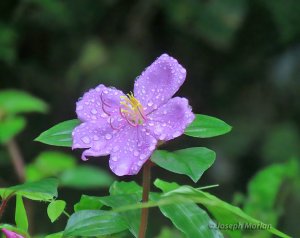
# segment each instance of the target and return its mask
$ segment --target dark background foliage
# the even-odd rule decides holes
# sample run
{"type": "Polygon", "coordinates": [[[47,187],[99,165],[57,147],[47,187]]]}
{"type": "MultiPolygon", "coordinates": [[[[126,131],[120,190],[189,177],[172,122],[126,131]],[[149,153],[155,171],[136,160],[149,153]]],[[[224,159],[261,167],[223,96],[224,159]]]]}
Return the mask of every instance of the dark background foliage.
{"type": "MultiPolygon", "coordinates": [[[[172,149],[193,146],[206,146],[217,151],[217,161],[200,181],[199,185],[218,183],[220,187],[211,191],[228,201],[232,201],[234,192],[245,192],[249,180],[258,170],[271,163],[288,161],[292,157],[298,158],[300,151],[299,123],[300,119],[300,15],[300,2],[296,0],[194,0],[132,1],[104,0],[100,1],[86,0],[2,0],[0,4],[0,89],[11,88],[23,90],[41,98],[49,104],[50,110],[48,114],[29,114],[27,129],[17,137],[26,161],[30,162],[41,151],[50,147],[32,141],[41,132],[60,121],[75,118],[75,102],[87,90],[101,83],[119,88],[126,92],[132,90],[134,80],[156,57],[165,52],[178,59],[188,72],[187,79],[178,94],[188,97],[195,112],[219,117],[233,126],[232,133],[219,138],[200,141],[184,137],[171,142],[167,148],[172,149]]],[[[300,213],[296,194],[289,196],[279,227],[289,234],[297,235],[297,219],[295,214],[300,213]]],[[[10,184],[18,182],[13,173],[5,148],[0,148],[1,178],[10,184]]],[[[154,176],[176,181],[180,183],[192,183],[188,180],[154,167],[154,176]]],[[[48,228],[46,215],[36,213],[35,217],[39,219],[35,228],[36,232],[54,229],[48,228]]],[[[77,201],[82,191],[65,190],[60,193],[65,200],[77,201]]],[[[107,168],[107,159],[93,159],[88,163],[107,168]]],[[[65,225],[62,218],[60,223],[53,225],[61,228],[65,225]]],[[[127,180],[135,179],[140,182],[140,177],[128,177],[127,180]]],[[[83,191],[96,194],[100,191],[83,191]]],[[[79,153],[66,151],[75,154],[79,158],[79,153]]]]}

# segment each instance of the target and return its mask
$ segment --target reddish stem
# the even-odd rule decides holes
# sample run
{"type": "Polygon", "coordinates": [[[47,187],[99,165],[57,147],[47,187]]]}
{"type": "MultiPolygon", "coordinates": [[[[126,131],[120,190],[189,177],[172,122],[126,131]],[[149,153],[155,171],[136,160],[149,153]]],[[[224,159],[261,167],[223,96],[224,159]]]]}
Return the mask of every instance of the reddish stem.
{"type": "MultiPolygon", "coordinates": [[[[150,184],[151,178],[151,171],[152,163],[150,159],[145,163],[145,164],[143,168],[143,189],[142,202],[147,202],[149,199],[150,184]]],[[[148,220],[148,212],[149,212],[148,208],[143,208],[141,212],[141,220],[140,225],[139,234],[138,238],[145,238],[147,228],[148,220]]]]}

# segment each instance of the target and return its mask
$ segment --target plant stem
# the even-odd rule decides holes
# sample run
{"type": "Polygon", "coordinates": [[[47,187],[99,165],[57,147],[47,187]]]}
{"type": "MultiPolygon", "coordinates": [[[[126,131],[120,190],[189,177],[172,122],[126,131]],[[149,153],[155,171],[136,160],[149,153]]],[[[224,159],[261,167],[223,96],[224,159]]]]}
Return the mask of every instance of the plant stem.
{"type": "MultiPolygon", "coordinates": [[[[145,163],[145,164],[143,168],[143,187],[142,202],[147,202],[149,197],[150,186],[151,176],[151,171],[152,163],[150,159],[145,163]]],[[[147,228],[148,220],[148,212],[149,212],[148,208],[143,208],[141,212],[141,219],[139,233],[138,238],[145,238],[147,228]]]]}
{"type": "Polygon", "coordinates": [[[6,143],[11,159],[17,175],[20,182],[24,182],[25,180],[25,170],[24,161],[19,149],[19,148],[15,140],[13,139],[12,139],[6,143]]]}

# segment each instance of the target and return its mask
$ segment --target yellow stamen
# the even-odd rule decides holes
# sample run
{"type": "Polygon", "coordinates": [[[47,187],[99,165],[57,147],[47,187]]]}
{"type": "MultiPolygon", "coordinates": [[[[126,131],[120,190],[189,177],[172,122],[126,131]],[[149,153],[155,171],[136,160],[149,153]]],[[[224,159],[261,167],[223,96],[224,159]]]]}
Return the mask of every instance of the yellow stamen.
{"type": "Polygon", "coordinates": [[[146,118],[144,112],[143,107],[139,101],[139,100],[135,98],[132,92],[131,92],[125,96],[121,96],[119,97],[123,100],[120,102],[121,108],[120,110],[122,114],[132,125],[139,125],[143,124],[143,123],[146,118]]]}

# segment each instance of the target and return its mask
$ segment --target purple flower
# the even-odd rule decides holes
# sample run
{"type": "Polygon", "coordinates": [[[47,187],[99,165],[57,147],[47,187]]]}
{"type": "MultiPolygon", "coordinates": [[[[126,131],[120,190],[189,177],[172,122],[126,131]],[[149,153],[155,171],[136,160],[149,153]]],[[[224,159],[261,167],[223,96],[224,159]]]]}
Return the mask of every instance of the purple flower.
{"type": "Polygon", "coordinates": [[[4,228],[3,227],[2,232],[5,234],[6,238],[24,238],[24,237],[12,231],[8,230],[4,228]]]}
{"type": "Polygon", "coordinates": [[[172,97],[178,90],[185,80],[186,74],[186,70],[173,58],[164,53],[152,63],[136,80],[134,86],[134,92],[126,95],[121,91],[110,87],[106,87],[102,84],[86,93],[77,103],[76,110],[78,117],[82,122],[73,132],[73,149],[82,148],[86,149],[82,154],[82,159],[87,161],[87,156],[99,156],[110,155],[109,165],[112,171],[119,176],[137,174],[143,165],[151,155],[156,148],[158,141],[167,141],[175,138],[183,134],[185,129],[194,119],[194,115],[186,98],[172,97]]]}

